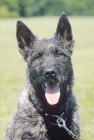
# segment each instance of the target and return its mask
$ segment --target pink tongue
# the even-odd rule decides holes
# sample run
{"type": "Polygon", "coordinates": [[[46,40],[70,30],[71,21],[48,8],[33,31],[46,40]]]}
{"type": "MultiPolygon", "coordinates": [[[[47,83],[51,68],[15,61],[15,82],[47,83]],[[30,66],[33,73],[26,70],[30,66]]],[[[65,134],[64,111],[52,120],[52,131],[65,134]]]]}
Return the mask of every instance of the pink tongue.
{"type": "Polygon", "coordinates": [[[57,104],[60,96],[60,91],[59,86],[55,83],[47,83],[46,85],[46,89],[45,96],[47,100],[47,102],[51,105],[57,104]]]}

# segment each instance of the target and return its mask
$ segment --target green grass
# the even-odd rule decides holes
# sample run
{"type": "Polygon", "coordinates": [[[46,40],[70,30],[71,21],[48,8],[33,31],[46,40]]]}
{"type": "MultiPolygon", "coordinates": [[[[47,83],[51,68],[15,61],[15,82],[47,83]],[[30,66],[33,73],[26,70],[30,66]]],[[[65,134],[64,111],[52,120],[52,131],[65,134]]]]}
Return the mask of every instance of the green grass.
{"type": "MultiPolygon", "coordinates": [[[[76,96],[80,107],[81,125],[81,136],[83,140],[90,140],[94,138],[94,118],[93,120],[94,112],[94,60],[94,17],[69,17],[73,29],[73,33],[75,41],[74,53],[72,57],[75,74],[75,78],[74,93],[76,96]]],[[[1,20],[1,29],[0,34],[1,32],[0,55],[1,64],[0,66],[1,86],[0,91],[1,95],[0,102],[1,121],[0,132],[1,130],[0,140],[2,140],[3,137],[6,131],[7,125],[12,116],[17,104],[17,100],[20,92],[25,83],[25,75],[26,63],[24,62],[22,57],[18,51],[16,39],[15,35],[16,31],[16,21],[19,20],[19,19],[5,19],[1,20]]],[[[39,39],[44,38],[48,38],[52,37],[55,32],[58,19],[58,17],[36,17],[38,18],[34,18],[20,19],[21,20],[32,30],[35,35],[39,36],[39,39]]]]}

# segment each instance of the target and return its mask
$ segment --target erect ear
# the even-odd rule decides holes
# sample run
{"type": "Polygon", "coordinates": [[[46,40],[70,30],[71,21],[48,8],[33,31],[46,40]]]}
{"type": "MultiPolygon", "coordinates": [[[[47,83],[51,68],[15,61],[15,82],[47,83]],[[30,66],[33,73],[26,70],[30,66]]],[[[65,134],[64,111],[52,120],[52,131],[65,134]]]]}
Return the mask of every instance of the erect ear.
{"type": "Polygon", "coordinates": [[[35,40],[35,37],[28,27],[23,23],[23,22],[19,21],[17,23],[17,29],[16,34],[19,48],[20,51],[24,57],[26,60],[26,58],[28,55],[28,53],[33,44],[35,40]]]}
{"type": "Polygon", "coordinates": [[[57,26],[56,35],[59,35],[62,39],[63,43],[68,44],[69,44],[69,43],[72,39],[72,33],[71,26],[67,17],[64,11],[63,13],[62,13],[57,26]]]}

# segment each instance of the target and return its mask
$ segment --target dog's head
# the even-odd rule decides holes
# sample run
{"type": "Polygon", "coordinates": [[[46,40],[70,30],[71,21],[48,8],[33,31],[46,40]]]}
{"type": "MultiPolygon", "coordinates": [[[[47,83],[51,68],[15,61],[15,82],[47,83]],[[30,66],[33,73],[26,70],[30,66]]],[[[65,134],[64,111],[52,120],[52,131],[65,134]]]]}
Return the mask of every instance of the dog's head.
{"type": "Polygon", "coordinates": [[[53,38],[49,39],[38,40],[36,36],[31,32],[25,24],[20,21],[17,22],[17,38],[18,42],[19,50],[28,64],[28,77],[30,81],[31,85],[32,83],[34,87],[37,92],[38,93],[45,98],[47,102],[51,105],[57,104],[61,96],[63,97],[69,89],[72,81],[72,77],[73,73],[71,63],[71,57],[73,45],[74,43],[72,35],[71,26],[67,17],[65,13],[63,12],[59,20],[56,31],[55,36],[54,34],[53,38]]]}

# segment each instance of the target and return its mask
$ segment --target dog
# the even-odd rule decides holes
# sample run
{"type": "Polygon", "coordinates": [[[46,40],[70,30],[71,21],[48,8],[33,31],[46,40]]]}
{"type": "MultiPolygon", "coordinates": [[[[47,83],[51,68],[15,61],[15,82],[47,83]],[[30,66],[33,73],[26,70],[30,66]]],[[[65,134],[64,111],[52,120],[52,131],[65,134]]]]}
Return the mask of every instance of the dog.
{"type": "Polygon", "coordinates": [[[78,107],[76,99],[72,91],[74,76],[73,68],[72,67],[71,56],[73,52],[74,40],[73,38],[71,26],[66,13],[63,12],[60,17],[57,27],[56,31],[53,37],[49,39],[38,40],[38,39],[24,23],[20,21],[17,22],[17,30],[16,34],[18,43],[18,48],[24,59],[27,63],[26,78],[26,84],[21,93],[18,100],[17,108],[14,114],[11,122],[9,123],[7,131],[5,135],[4,140],[76,140],[80,139],[80,121],[78,113],[78,107]]]}

